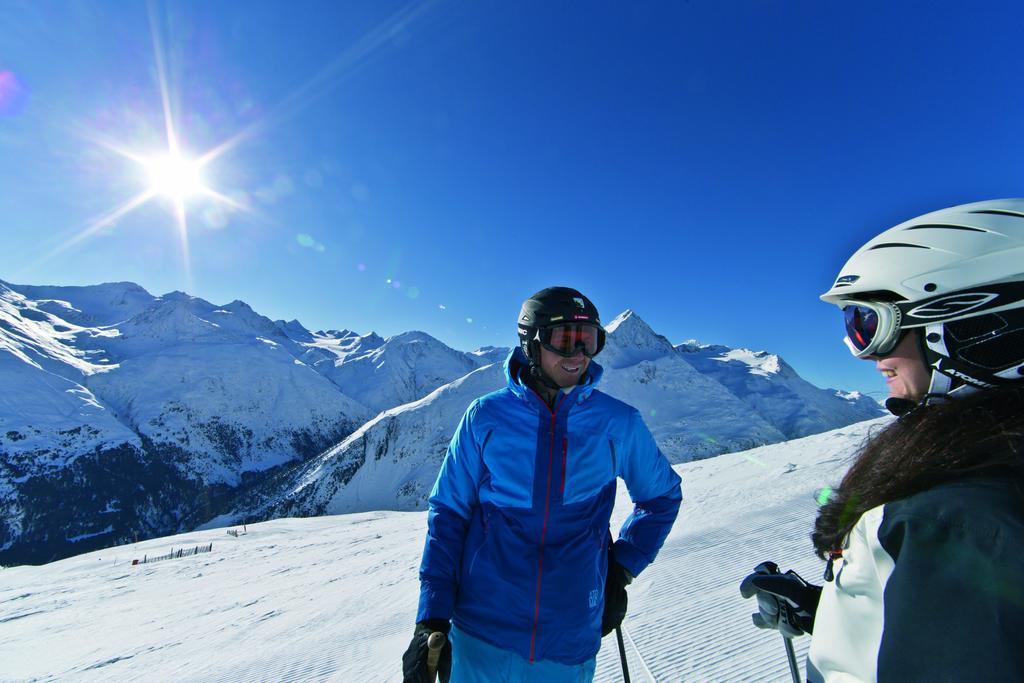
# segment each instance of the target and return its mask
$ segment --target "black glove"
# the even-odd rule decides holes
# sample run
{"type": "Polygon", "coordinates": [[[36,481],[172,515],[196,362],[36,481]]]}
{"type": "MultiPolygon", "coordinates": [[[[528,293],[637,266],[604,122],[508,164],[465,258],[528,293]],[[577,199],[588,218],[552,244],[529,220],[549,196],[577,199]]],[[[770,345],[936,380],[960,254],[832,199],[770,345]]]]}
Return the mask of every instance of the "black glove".
{"type": "MultiPolygon", "coordinates": [[[[450,629],[450,622],[446,620],[430,619],[417,623],[412,641],[402,658],[403,670],[403,683],[435,683],[428,678],[428,639],[433,632],[439,631],[447,635],[450,629]]],[[[436,673],[442,683],[448,683],[451,674],[452,660],[452,646],[446,636],[445,643],[441,651],[436,673]]]]}
{"type": "Polygon", "coordinates": [[[601,627],[602,637],[607,635],[617,628],[622,622],[626,614],[627,608],[627,594],[625,588],[631,582],[633,577],[620,565],[614,559],[613,551],[609,550],[608,559],[608,569],[604,597],[605,601],[601,627]]]}
{"type": "Polygon", "coordinates": [[[743,598],[757,597],[759,613],[751,615],[753,622],[758,628],[769,629],[777,629],[785,636],[790,638],[812,633],[815,613],[820,599],[821,587],[808,583],[794,571],[790,570],[785,573],[780,573],[776,564],[772,562],[763,562],[741,582],[740,591],[743,598]]]}

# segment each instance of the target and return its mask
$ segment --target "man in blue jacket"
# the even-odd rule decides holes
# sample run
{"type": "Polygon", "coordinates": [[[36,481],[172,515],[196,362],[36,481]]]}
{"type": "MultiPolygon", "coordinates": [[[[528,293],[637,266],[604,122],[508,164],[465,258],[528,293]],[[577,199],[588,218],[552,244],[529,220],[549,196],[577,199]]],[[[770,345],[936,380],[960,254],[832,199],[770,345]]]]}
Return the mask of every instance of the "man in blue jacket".
{"type": "Polygon", "coordinates": [[[603,371],[593,359],[603,347],[605,335],[596,307],[574,288],[554,287],[539,292],[523,303],[518,324],[520,343],[505,363],[507,386],[471,403],[451,442],[429,500],[428,532],[420,570],[421,590],[415,635],[402,660],[405,683],[427,681],[427,639],[434,630],[450,634],[439,669],[442,682],[458,683],[542,681],[546,683],[592,681],[601,638],[621,623],[626,609],[625,586],[654,560],[678,513],[681,500],[680,479],[661,453],[637,410],[595,389],[603,371]],[[622,477],[636,506],[612,545],[609,526],[618,477],[622,477]]]}

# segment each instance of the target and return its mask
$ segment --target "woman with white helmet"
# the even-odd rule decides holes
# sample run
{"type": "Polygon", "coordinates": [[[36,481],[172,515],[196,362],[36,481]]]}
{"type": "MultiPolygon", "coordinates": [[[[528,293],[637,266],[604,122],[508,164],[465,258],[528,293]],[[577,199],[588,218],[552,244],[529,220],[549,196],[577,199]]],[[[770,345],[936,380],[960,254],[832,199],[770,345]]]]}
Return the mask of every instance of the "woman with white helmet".
{"type": "Polygon", "coordinates": [[[781,573],[772,562],[761,563],[740,585],[743,596],[759,598],[755,625],[779,629],[786,637],[814,633],[806,667],[809,681],[905,681],[1024,680],[1024,451],[1024,198],[973,203],[927,214],[891,228],[868,242],[849,259],[823,300],[844,310],[848,346],[856,357],[875,362],[891,389],[886,406],[900,418],[868,441],[818,516],[812,538],[818,556],[828,560],[823,587],[809,584],[793,572],[781,573]]]}

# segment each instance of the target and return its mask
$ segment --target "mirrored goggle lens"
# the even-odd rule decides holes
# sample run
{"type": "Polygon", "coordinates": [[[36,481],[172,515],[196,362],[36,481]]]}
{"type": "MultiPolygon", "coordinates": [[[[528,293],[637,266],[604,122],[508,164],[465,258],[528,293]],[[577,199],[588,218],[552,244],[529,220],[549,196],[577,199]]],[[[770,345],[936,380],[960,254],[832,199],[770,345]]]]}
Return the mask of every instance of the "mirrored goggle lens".
{"type": "Polygon", "coordinates": [[[865,350],[874,339],[878,331],[879,318],[876,312],[869,307],[858,305],[851,305],[843,308],[847,336],[855,348],[859,351],[865,350]]]}
{"type": "Polygon", "coordinates": [[[556,352],[571,355],[578,349],[582,349],[585,355],[592,356],[598,352],[598,329],[592,325],[563,325],[547,329],[541,340],[556,352]],[[544,335],[548,337],[546,341],[543,340],[544,335]]]}

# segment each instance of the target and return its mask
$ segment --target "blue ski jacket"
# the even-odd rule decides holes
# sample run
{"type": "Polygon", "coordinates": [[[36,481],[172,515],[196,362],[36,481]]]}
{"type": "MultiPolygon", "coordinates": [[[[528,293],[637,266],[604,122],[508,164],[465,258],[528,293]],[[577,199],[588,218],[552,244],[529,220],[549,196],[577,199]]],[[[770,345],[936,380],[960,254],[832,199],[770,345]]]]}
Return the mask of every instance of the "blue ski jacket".
{"type": "Polygon", "coordinates": [[[507,387],[477,399],[469,406],[453,437],[429,499],[428,530],[420,571],[421,589],[417,620],[450,618],[463,631],[490,644],[513,651],[529,661],[544,660],[576,665],[594,657],[599,650],[610,537],[609,523],[616,492],[616,477],[622,477],[636,507],[621,529],[613,550],[615,560],[636,577],[654,560],[677,515],[681,501],[680,478],[670,467],[636,409],[595,389],[602,374],[602,367],[591,361],[585,379],[569,393],[560,393],[554,412],[522,379],[529,370],[525,354],[517,347],[505,363],[507,387]]]}

